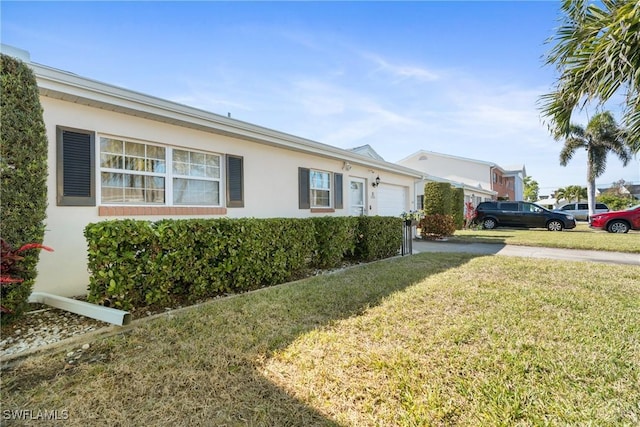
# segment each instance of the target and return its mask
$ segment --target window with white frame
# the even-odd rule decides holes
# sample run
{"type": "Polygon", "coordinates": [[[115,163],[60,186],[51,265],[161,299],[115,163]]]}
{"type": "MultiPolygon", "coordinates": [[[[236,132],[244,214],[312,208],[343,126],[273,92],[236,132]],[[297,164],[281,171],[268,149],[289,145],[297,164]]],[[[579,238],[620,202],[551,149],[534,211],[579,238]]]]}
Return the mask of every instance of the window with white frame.
{"type": "Polygon", "coordinates": [[[129,203],[152,204],[164,204],[166,188],[165,172],[166,168],[166,157],[165,148],[156,146],[108,138],[100,138],[101,198],[103,203],[129,203]]]}
{"type": "Polygon", "coordinates": [[[177,205],[220,205],[220,157],[215,155],[183,150],[174,149],[172,166],[173,170],[173,203],[177,205]]]}
{"type": "Polygon", "coordinates": [[[329,172],[314,170],[310,170],[310,185],[311,207],[314,208],[327,208],[331,207],[331,173],[329,172]]]}
{"type": "Polygon", "coordinates": [[[220,164],[221,160],[219,155],[210,154],[158,146],[149,144],[102,137],[100,143],[101,203],[128,204],[195,205],[220,206],[220,164]]]}

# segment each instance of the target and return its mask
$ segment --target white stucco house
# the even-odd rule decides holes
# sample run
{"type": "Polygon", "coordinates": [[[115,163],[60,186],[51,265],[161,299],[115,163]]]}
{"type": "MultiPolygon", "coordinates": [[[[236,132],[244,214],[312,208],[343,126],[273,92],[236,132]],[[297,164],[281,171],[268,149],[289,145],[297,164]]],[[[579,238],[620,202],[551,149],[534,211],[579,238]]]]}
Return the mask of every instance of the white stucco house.
{"type": "Polygon", "coordinates": [[[163,218],[308,217],[327,215],[381,215],[396,216],[415,207],[417,181],[422,182],[423,174],[419,171],[354,151],[346,150],[133,91],[32,62],[27,52],[3,46],[2,52],[17,57],[30,66],[36,76],[49,144],[48,161],[48,205],[44,243],[56,251],[41,255],[34,290],[65,296],[86,295],[88,283],[86,243],[82,232],[88,223],[117,218],[132,218],[155,221],[163,218]]]}
{"type": "Polygon", "coordinates": [[[434,180],[445,180],[458,187],[464,188],[465,201],[471,201],[475,206],[482,201],[499,199],[512,200],[522,200],[524,191],[524,179],[526,175],[526,170],[524,166],[504,168],[495,163],[424,150],[420,150],[397,162],[401,165],[421,171],[435,178],[434,180]]]}

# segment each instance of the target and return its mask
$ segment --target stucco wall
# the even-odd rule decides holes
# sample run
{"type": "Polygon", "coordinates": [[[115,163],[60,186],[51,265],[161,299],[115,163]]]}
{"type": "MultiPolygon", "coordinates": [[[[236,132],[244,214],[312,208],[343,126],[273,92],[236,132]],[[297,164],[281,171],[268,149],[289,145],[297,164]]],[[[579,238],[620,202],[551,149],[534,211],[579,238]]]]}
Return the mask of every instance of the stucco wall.
{"type": "Polygon", "coordinates": [[[491,190],[490,175],[490,166],[470,161],[439,155],[436,153],[428,153],[415,155],[398,163],[401,165],[424,172],[429,175],[435,176],[462,183],[475,187],[479,185],[486,190],[491,190]]]}
{"type": "MultiPolygon", "coordinates": [[[[352,161],[350,170],[343,169],[345,163],[340,159],[328,158],[191,129],[45,97],[41,97],[49,145],[48,209],[44,244],[54,248],[55,252],[42,254],[38,267],[39,273],[34,290],[69,296],[86,294],[89,278],[86,266],[86,243],[82,232],[88,223],[117,218],[100,216],[99,172],[95,172],[98,190],[96,207],[56,206],[56,126],[63,126],[96,132],[96,171],[99,171],[99,136],[111,136],[136,141],[201,150],[219,154],[228,154],[244,156],[244,208],[228,208],[226,217],[303,217],[315,215],[308,210],[298,210],[298,168],[303,167],[343,174],[344,209],[320,215],[349,215],[349,177],[364,178],[367,197],[368,215],[377,215],[376,188],[371,187],[372,180],[378,175],[384,183],[407,187],[409,198],[402,210],[414,209],[409,201],[415,200],[414,179],[404,175],[375,170],[365,164],[359,166],[352,161]]],[[[161,216],[137,216],[138,219],[157,220],[161,216]]]]}

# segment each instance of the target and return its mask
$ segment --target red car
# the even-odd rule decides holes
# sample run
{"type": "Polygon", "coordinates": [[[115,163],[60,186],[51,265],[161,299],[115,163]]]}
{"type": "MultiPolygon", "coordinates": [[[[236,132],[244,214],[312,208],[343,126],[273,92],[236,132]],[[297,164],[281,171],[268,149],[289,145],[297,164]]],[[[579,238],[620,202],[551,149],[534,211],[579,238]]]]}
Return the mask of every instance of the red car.
{"type": "Polygon", "coordinates": [[[614,211],[594,215],[591,217],[590,228],[602,229],[612,233],[627,233],[630,229],[635,230],[640,230],[640,204],[624,210],[614,211]]]}

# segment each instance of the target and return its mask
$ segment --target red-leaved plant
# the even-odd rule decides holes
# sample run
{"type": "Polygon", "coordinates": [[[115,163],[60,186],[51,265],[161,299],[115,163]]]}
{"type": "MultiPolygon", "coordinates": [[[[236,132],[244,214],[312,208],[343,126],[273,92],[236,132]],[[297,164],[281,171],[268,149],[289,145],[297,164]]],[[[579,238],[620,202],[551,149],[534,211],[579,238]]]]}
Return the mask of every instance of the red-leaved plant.
{"type": "MultiPolygon", "coordinates": [[[[19,263],[25,258],[19,254],[23,252],[34,249],[43,249],[52,252],[52,248],[36,243],[29,243],[24,245],[17,249],[14,248],[8,243],[4,239],[0,239],[1,243],[0,266],[0,286],[4,287],[14,284],[23,282],[25,280],[16,276],[21,270],[19,263]]],[[[5,313],[12,313],[12,311],[4,306],[0,305],[0,312],[5,313]]]]}
{"type": "Polygon", "coordinates": [[[469,202],[465,202],[465,228],[471,228],[472,225],[476,215],[476,211],[472,202],[468,201],[469,202]]]}

